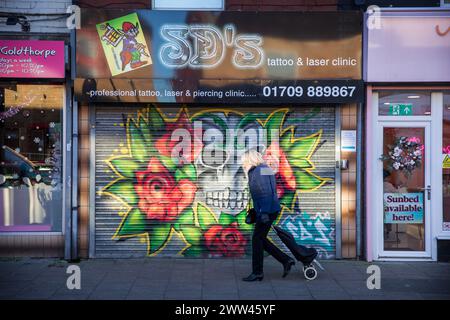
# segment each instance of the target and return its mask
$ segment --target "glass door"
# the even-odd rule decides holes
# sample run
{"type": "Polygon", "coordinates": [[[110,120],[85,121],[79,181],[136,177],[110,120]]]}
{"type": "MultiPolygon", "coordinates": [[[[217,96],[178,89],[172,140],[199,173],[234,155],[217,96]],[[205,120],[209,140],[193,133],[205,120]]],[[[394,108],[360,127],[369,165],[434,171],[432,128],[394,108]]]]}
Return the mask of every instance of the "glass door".
{"type": "Polygon", "coordinates": [[[403,256],[407,257],[424,256],[430,255],[429,248],[430,241],[429,237],[431,189],[429,163],[430,163],[429,152],[430,147],[429,140],[430,132],[429,123],[410,122],[394,123],[381,123],[382,134],[381,145],[382,154],[380,159],[382,162],[379,171],[381,193],[378,200],[383,203],[379,221],[379,255],[383,257],[396,257],[403,256]]]}

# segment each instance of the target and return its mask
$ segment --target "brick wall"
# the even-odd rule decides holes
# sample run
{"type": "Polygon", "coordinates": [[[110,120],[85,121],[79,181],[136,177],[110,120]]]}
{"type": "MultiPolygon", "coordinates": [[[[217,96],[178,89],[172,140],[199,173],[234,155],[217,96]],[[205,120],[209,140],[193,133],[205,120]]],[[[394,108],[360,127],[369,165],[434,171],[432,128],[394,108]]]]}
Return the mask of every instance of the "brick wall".
{"type": "MultiPolygon", "coordinates": [[[[345,159],[349,160],[349,169],[341,171],[341,213],[342,223],[341,227],[342,237],[342,258],[355,258],[357,254],[356,251],[356,243],[357,239],[356,230],[356,196],[357,158],[355,152],[343,152],[341,154],[341,159],[345,159]]],[[[357,108],[356,104],[351,104],[349,105],[343,105],[341,109],[341,130],[357,130],[357,108]]]]}
{"type": "Polygon", "coordinates": [[[78,121],[79,128],[79,160],[78,164],[79,172],[79,201],[78,240],[79,256],[82,258],[88,258],[89,238],[89,214],[95,214],[89,210],[89,167],[90,159],[89,120],[89,107],[86,105],[79,105],[79,123],[78,121]]]}
{"type": "Polygon", "coordinates": [[[337,6],[338,0],[226,0],[225,3],[226,10],[258,11],[337,11],[337,6]]]}
{"type": "MultiPolygon", "coordinates": [[[[68,6],[72,4],[72,0],[53,0],[49,1],[39,0],[0,0],[0,11],[3,13],[17,13],[26,16],[28,21],[30,21],[31,29],[31,33],[69,33],[69,30],[66,26],[66,10],[68,6]]],[[[5,26],[6,18],[0,18],[1,32],[21,32],[21,26],[18,24],[14,26],[5,26]]]]}
{"type": "MultiPolygon", "coordinates": [[[[225,0],[225,10],[258,11],[286,11],[290,10],[303,11],[335,11],[337,8],[338,0],[225,0]]],[[[95,1],[87,0],[79,0],[78,3],[80,7],[93,8],[131,8],[151,8],[151,0],[146,1],[142,0],[137,0],[132,2],[125,0],[99,0],[95,1]]]]}
{"type": "MultiPolygon", "coordinates": [[[[26,16],[31,25],[31,33],[68,33],[69,31],[66,26],[66,8],[74,2],[70,0],[54,0],[50,1],[38,0],[0,0],[0,11],[8,13],[18,13],[26,16]]],[[[260,11],[333,11],[337,10],[338,0],[225,0],[225,10],[260,11]]],[[[132,4],[124,0],[100,0],[96,2],[86,0],[78,2],[81,7],[95,7],[111,9],[114,8],[128,8],[132,7],[142,9],[151,5],[144,5],[152,1],[147,2],[139,0],[132,4]]],[[[1,32],[21,32],[21,25],[9,26],[5,26],[6,18],[0,18],[1,32]]]]}

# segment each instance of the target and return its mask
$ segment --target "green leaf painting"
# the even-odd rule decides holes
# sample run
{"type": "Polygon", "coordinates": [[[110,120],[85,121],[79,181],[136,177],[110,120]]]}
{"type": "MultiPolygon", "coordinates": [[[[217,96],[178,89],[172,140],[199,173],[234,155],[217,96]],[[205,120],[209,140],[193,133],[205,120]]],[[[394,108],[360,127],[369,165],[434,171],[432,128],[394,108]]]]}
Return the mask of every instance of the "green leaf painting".
{"type": "Polygon", "coordinates": [[[197,246],[201,244],[202,231],[199,227],[190,225],[181,225],[180,231],[181,231],[185,239],[188,243],[192,245],[197,246]]]}
{"type": "Polygon", "coordinates": [[[149,237],[150,244],[149,253],[151,255],[162,248],[166,243],[168,240],[170,236],[171,230],[171,226],[168,224],[160,224],[152,227],[152,231],[149,237]]]}
{"type": "Polygon", "coordinates": [[[108,193],[115,197],[120,199],[124,202],[132,206],[136,204],[138,200],[132,180],[126,179],[117,180],[108,186],[103,189],[103,192],[108,193]]]}
{"type": "Polygon", "coordinates": [[[129,212],[121,225],[118,230],[116,236],[119,237],[126,236],[130,236],[143,233],[147,230],[145,229],[146,224],[145,217],[139,209],[134,209],[129,212]]]}
{"type": "Polygon", "coordinates": [[[206,230],[212,225],[217,223],[216,219],[213,212],[207,207],[200,203],[197,206],[197,215],[199,224],[202,230],[206,230]]]}
{"type": "Polygon", "coordinates": [[[191,164],[186,164],[188,165],[185,165],[175,171],[175,178],[178,182],[179,181],[183,179],[188,179],[194,181],[195,181],[197,176],[195,166],[191,164]]]}
{"type": "Polygon", "coordinates": [[[128,129],[129,131],[130,146],[131,152],[133,159],[134,159],[140,162],[144,162],[149,159],[148,158],[148,154],[147,145],[145,139],[140,130],[133,121],[129,121],[128,129]]]}
{"type": "Polygon", "coordinates": [[[123,158],[118,158],[112,159],[109,161],[112,167],[121,175],[127,178],[133,179],[135,177],[135,173],[140,167],[140,163],[136,161],[133,160],[133,158],[125,157],[121,157],[123,158]]]}

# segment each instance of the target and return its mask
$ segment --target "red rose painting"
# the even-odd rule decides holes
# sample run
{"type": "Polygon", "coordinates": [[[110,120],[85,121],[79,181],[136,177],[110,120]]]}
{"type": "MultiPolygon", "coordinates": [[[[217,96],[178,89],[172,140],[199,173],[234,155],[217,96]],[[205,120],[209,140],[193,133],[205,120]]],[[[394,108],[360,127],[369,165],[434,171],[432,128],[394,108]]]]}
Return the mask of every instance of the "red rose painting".
{"type": "Polygon", "coordinates": [[[194,198],[197,188],[194,183],[187,179],[183,179],[176,182],[173,177],[157,158],[151,158],[148,165],[147,170],[136,172],[137,183],[135,189],[139,199],[138,205],[140,210],[145,213],[147,218],[163,221],[168,221],[175,220],[184,209],[191,204],[194,198]]]}
{"type": "Polygon", "coordinates": [[[176,139],[172,139],[172,134],[177,130],[181,130],[173,136],[176,138],[182,136],[189,140],[190,148],[187,153],[177,154],[175,155],[181,159],[180,164],[192,163],[201,151],[203,144],[200,138],[201,136],[201,131],[198,136],[194,134],[194,129],[186,114],[182,113],[179,117],[176,122],[171,123],[167,123],[166,133],[159,138],[155,142],[155,146],[159,153],[164,156],[171,157],[173,151],[181,151],[174,148],[182,141],[176,139]]]}
{"type": "Polygon", "coordinates": [[[244,255],[247,242],[241,231],[238,228],[238,223],[233,223],[228,226],[214,225],[205,232],[204,235],[206,246],[210,252],[214,254],[218,254],[222,255],[226,257],[238,257],[244,255]]]}

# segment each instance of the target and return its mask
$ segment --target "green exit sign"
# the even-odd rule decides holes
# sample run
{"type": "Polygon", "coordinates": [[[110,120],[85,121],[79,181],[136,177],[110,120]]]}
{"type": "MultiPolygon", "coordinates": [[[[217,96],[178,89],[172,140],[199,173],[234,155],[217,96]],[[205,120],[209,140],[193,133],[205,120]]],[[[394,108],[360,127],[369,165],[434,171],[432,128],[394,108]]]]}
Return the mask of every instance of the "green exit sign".
{"type": "Polygon", "coordinates": [[[412,110],[413,108],[412,104],[390,104],[389,111],[389,115],[398,116],[408,116],[413,114],[412,110]]]}

